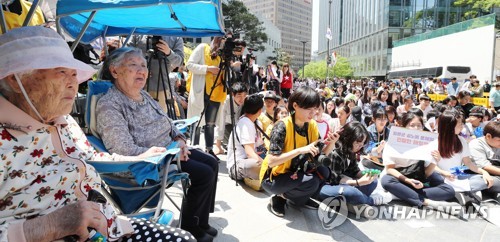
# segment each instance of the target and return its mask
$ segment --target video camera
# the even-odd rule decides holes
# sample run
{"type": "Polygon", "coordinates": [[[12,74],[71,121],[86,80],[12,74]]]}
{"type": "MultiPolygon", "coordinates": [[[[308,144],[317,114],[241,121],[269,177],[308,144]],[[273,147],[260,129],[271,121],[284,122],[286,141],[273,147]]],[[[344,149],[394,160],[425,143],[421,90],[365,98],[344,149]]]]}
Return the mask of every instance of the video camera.
{"type": "Polygon", "coordinates": [[[250,67],[250,59],[254,59],[256,58],[255,55],[254,56],[252,52],[256,50],[256,49],[251,48],[247,48],[247,49],[249,53],[247,54],[246,54],[245,58],[245,62],[247,67],[250,67]]]}
{"type": "Polygon", "coordinates": [[[160,57],[165,57],[165,54],[161,51],[158,49],[157,44],[161,42],[160,41],[162,38],[162,36],[152,36],[151,40],[151,44],[154,51],[155,56],[160,57]]]}
{"type": "Polygon", "coordinates": [[[327,166],[329,166],[332,162],[332,161],[327,155],[323,154],[321,154],[321,152],[325,146],[326,145],[322,142],[318,142],[316,145],[320,152],[315,156],[314,157],[310,154],[302,154],[292,160],[292,170],[297,170],[302,169],[305,173],[309,173],[313,171],[318,167],[322,165],[327,166]]]}
{"type": "Polygon", "coordinates": [[[235,42],[235,40],[234,40],[231,32],[228,32],[225,37],[224,39],[225,39],[224,45],[221,46],[218,51],[218,55],[220,56],[225,60],[229,60],[234,56],[233,52],[241,52],[243,49],[244,45],[241,45],[235,42]]]}

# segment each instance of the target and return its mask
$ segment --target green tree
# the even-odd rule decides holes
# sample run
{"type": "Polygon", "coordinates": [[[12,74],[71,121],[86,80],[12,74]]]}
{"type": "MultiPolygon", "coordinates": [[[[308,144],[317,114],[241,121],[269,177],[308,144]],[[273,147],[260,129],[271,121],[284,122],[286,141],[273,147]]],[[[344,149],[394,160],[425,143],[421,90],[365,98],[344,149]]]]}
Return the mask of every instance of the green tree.
{"type": "Polygon", "coordinates": [[[225,18],[225,26],[233,31],[233,34],[237,37],[242,33],[244,34],[243,39],[247,42],[247,46],[263,51],[265,50],[263,43],[267,42],[268,39],[266,33],[264,32],[265,28],[262,22],[259,21],[257,17],[248,11],[243,2],[236,0],[230,0],[226,3],[222,3],[222,8],[223,14],[225,18]]]}
{"type": "MultiPolygon", "coordinates": [[[[343,77],[348,78],[353,77],[354,72],[352,68],[350,63],[346,57],[337,56],[337,64],[333,67],[329,67],[329,78],[338,77],[343,77]]],[[[326,79],[326,60],[311,62],[305,66],[305,77],[319,79],[326,79]]],[[[302,77],[302,69],[300,69],[298,73],[298,77],[302,77]]]]}
{"type": "Polygon", "coordinates": [[[273,51],[274,56],[269,56],[268,55],[267,60],[270,61],[276,60],[278,65],[278,66],[282,66],[284,63],[288,63],[290,64],[292,60],[292,56],[287,52],[280,48],[276,48],[273,51]]]}
{"type": "Polygon", "coordinates": [[[478,14],[482,12],[484,13],[488,13],[494,7],[500,7],[500,0],[456,0],[454,3],[455,6],[469,7],[471,7],[466,10],[465,15],[466,17],[470,17],[474,18],[478,16],[478,14]]]}

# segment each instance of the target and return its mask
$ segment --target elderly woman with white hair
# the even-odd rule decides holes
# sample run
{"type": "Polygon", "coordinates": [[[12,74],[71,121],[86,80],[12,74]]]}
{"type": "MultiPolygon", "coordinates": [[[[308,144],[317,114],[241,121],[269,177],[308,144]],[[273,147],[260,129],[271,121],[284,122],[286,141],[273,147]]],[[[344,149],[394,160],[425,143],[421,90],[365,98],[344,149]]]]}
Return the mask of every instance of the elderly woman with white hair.
{"type": "Polygon", "coordinates": [[[138,155],[153,147],[169,147],[175,140],[181,151],[181,170],[189,174],[191,185],[187,192],[185,205],[182,210],[181,228],[191,232],[198,241],[212,241],[217,234],[217,230],[209,225],[209,213],[214,211],[215,196],[217,183],[218,163],[211,155],[198,149],[189,148],[186,144],[184,135],[177,129],[168,115],[161,107],[144,89],[148,73],[148,69],[141,50],[136,48],[124,47],[113,51],[105,60],[101,74],[102,80],[109,80],[114,84],[105,95],[99,99],[96,108],[97,131],[102,139],[104,144],[109,151],[123,155],[138,155]]]}
{"type": "Polygon", "coordinates": [[[87,164],[84,160],[136,160],[162,153],[166,148],[154,147],[135,157],[104,153],[97,153],[90,145],[81,129],[72,117],[68,115],[72,108],[79,84],[92,76],[95,71],[84,63],[74,59],[66,42],[53,30],[41,27],[24,27],[15,29],[0,36],[0,114],[0,161],[1,165],[0,178],[0,241],[51,241],[71,238],[83,241],[90,237],[89,231],[96,231],[111,241],[145,241],[153,239],[194,241],[194,237],[185,231],[178,229],[168,229],[144,220],[130,219],[119,217],[110,203],[99,204],[87,200],[90,190],[100,190],[101,179],[93,167],[87,164]]]}

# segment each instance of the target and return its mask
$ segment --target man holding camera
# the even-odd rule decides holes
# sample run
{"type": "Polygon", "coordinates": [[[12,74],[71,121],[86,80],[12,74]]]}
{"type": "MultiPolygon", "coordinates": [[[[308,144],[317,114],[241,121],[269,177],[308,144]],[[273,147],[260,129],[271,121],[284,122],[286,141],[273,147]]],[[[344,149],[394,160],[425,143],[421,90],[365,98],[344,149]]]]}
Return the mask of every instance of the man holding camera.
{"type": "MultiPolygon", "coordinates": [[[[160,104],[164,111],[168,112],[167,107],[167,101],[173,105],[175,100],[178,105],[188,105],[175,91],[175,84],[171,83],[167,74],[167,69],[169,73],[177,67],[181,66],[184,61],[184,45],[182,37],[162,36],[157,36],[142,38],[138,36],[134,36],[130,45],[142,49],[144,53],[148,53],[148,63],[150,60],[149,75],[149,80],[146,89],[152,97],[156,99],[160,104]],[[161,69],[161,74],[160,71],[160,63],[163,63],[161,69]],[[163,83],[159,82],[163,79],[163,83]]],[[[176,116],[182,117],[178,111],[178,107],[175,107],[176,116]]]]}
{"type": "MultiPolygon", "coordinates": [[[[234,47],[232,50],[232,54],[230,62],[231,66],[231,83],[244,81],[243,80],[243,72],[246,70],[247,64],[243,59],[243,54],[245,50],[246,46],[246,42],[244,40],[240,39],[234,39],[233,41],[234,47]]],[[[228,41],[229,38],[225,40],[228,41]]]]}

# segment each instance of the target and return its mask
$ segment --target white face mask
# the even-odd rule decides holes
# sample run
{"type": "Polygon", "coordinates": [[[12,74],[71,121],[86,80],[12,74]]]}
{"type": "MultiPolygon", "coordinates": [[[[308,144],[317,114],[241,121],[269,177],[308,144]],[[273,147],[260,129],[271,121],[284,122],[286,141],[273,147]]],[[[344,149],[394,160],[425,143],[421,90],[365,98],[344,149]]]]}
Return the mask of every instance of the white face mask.
{"type": "Polygon", "coordinates": [[[26,92],[18,75],[16,74],[14,74],[14,76],[20,88],[23,95],[30,107],[35,113],[41,121],[42,123],[46,123],[46,122],[42,117],[35,107],[32,103],[26,92]]]}

